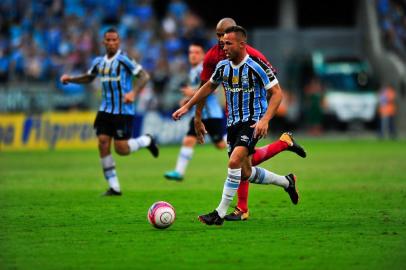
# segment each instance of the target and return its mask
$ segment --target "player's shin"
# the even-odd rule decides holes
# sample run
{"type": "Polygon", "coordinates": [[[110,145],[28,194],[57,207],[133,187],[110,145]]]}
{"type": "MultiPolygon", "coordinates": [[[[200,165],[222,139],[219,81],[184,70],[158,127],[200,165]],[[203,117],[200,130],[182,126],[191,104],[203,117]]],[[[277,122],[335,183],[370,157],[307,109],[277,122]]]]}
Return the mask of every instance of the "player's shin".
{"type": "Polygon", "coordinates": [[[245,212],[249,211],[248,210],[248,197],[249,185],[249,181],[247,180],[243,180],[245,181],[241,181],[237,191],[238,195],[237,207],[242,211],[245,212]]]}
{"type": "Polygon", "coordinates": [[[115,167],[115,163],[112,156],[110,155],[101,158],[101,163],[103,170],[105,179],[108,181],[110,187],[114,190],[118,192],[120,191],[120,187],[118,178],[116,172],[115,167]]]}
{"type": "Polygon", "coordinates": [[[285,176],[279,175],[271,172],[265,169],[258,167],[252,167],[252,171],[251,175],[248,180],[252,183],[259,184],[272,184],[286,188],[289,186],[289,182],[286,178],[285,176]]]}
{"type": "Polygon", "coordinates": [[[228,209],[234,197],[240,183],[241,179],[241,168],[233,169],[228,168],[228,173],[227,178],[224,185],[222,197],[221,201],[219,205],[216,209],[218,213],[218,215],[222,218],[225,216],[228,209]]]}
{"type": "Polygon", "coordinates": [[[288,144],[286,142],[279,140],[276,141],[268,145],[256,149],[256,150],[252,157],[252,165],[254,166],[260,164],[265,161],[271,158],[277,154],[287,149],[288,148],[288,144]]]}
{"type": "Polygon", "coordinates": [[[179,153],[176,165],[176,172],[180,173],[182,176],[184,175],[189,162],[192,158],[194,150],[193,147],[182,146],[179,153]]]}

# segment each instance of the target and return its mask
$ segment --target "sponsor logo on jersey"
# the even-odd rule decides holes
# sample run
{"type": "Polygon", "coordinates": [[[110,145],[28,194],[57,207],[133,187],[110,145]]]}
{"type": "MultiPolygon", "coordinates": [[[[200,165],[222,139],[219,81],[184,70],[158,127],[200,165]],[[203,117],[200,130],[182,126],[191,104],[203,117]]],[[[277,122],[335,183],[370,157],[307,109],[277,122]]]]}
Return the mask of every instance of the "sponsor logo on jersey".
{"type": "Polygon", "coordinates": [[[248,142],[249,141],[249,137],[245,135],[242,135],[240,138],[240,140],[244,142],[248,142]]]}

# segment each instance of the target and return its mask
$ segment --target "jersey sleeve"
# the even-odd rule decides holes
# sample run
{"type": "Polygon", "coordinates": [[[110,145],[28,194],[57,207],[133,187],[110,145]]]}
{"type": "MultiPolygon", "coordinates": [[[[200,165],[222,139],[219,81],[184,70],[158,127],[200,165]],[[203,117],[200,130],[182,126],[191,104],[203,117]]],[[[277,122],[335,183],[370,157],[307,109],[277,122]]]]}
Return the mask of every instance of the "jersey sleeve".
{"type": "Polygon", "coordinates": [[[271,82],[276,79],[276,77],[274,71],[271,66],[270,66],[268,62],[263,61],[261,58],[257,57],[252,57],[252,58],[266,73],[268,77],[271,82]]]}
{"type": "Polygon", "coordinates": [[[216,67],[215,70],[210,79],[210,82],[214,84],[219,85],[222,81],[222,72],[224,65],[222,62],[219,62],[216,67]]]}
{"type": "Polygon", "coordinates": [[[88,75],[92,75],[97,76],[99,72],[99,65],[101,61],[101,58],[100,57],[96,57],[92,62],[91,66],[87,72],[88,75]]]}
{"type": "Polygon", "coordinates": [[[200,76],[202,82],[206,82],[210,79],[212,75],[215,70],[217,62],[216,64],[214,57],[213,50],[209,50],[206,55],[203,62],[203,69],[200,76]]]}
{"type": "Polygon", "coordinates": [[[276,77],[272,71],[269,67],[265,66],[265,68],[258,64],[255,68],[255,70],[258,75],[258,79],[263,85],[266,90],[268,90],[270,89],[277,84],[278,84],[278,81],[276,77]]]}
{"type": "Polygon", "coordinates": [[[141,65],[134,60],[130,58],[127,56],[122,56],[121,58],[120,56],[120,61],[124,66],[132,75],[137,76],[142,69],[143,69],[141,65]]]}

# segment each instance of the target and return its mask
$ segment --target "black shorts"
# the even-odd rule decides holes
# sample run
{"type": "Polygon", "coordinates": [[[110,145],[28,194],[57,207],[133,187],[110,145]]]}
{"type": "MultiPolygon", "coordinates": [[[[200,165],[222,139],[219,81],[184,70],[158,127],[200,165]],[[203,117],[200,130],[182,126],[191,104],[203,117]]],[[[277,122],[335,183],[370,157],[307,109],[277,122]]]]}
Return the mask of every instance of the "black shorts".
{"type": "Polygon", "coordinates": [[[250,127],[252,125],[256,123],[253,121],[248,122],[244,122],[236,124],[227,128],[227,135],[228,153],[229,157],[237,145],[238,146],[243,146],[249,149],[249,156],[255,152],[255,146],[259,139],[253,138],[254,128],[250,127]]]}
{"type": "Polygon", "coordinates": [[[115,140],[126,140],[132,137],[133,123],[133,115],[119,115],[102,112],[98,111],[94,124],[94,127],[96,131],[96,135],[102,135],[100,134],[111,136],[109,137],[114,137],[115,140]]]}
{"type": "MultiPolygon", "coordinates": [[[[203,119],[202,121],[213,143],[217,143],[223,140],[223,136],[225,133],[225,128],[224,126],[223,119],[219,118],[212,118],[208,119],[203,119]]],[[[187,133],[188,136],[192,136],[196,137],[195,127],[194,122],[194,117],[190,120],[189,130],[187,133]]]]}

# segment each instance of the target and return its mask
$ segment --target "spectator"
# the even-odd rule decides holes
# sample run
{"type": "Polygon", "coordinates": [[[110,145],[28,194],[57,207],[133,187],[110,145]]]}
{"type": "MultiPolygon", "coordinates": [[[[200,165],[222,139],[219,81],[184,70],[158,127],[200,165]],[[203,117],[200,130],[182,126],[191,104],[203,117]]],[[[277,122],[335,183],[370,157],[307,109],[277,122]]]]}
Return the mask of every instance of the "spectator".
{"type": "Polygon", "coordinates": [[[385,84],[381,89],[379,93],[379,114],[380,118],[379,129],[379,133],[378,135],[380,139],[384,139],[388,134],[391,139],[396,139],[397,135],[395,119],[396,113],[396,93],[394,87],[390,84],[385,84]]]}
{"type": "Polygon", "coordinates": [[[323,100],[322,93],[323,91],[321,81],[317,78],[312,78],[309,82],[304,88],[305,98],[305,116],[307,128],[310,135],[319,136],[322,132],[322,122],[323,118],[322,107],[322,98],[323,100]]]}
{"type": "MultiPolygon", "coordinates": [[[[151,75],[150,93],[159,100],[150,104],[165,104],[163,99],[169,96],[169,100],[175,100],[178,93],[177,89],[185,73],[186,53],[189,43],[198,40],[206,43],[206,31],[200,18],[189,10],[188,6],[184,0],[171,0],[164,12],[168,16],[162,21],[158,21],[151,0],[108,0],[104,1],[88,0],[79,0],[65,1],[61,0],[41,1],[22,0],[18,1],[5,0],[0,2],[0,74],[0,82],[17,80],[42,82],[55,80],[58,75],[55,70],[72,70],[72,66],[82,71],[88,65],[93,56],[101,54],[102,43],[100,34],[107,28],[113,25],[119,30],[125,48],[151,75]]],[[[59,86],[55,84],[55,89],[60,90],[59,86]]],[[[168,107],[172,106],[170,101],[168,107]]]]}

